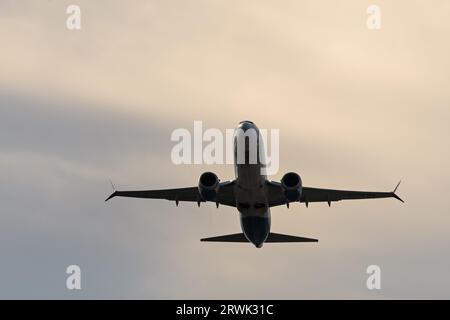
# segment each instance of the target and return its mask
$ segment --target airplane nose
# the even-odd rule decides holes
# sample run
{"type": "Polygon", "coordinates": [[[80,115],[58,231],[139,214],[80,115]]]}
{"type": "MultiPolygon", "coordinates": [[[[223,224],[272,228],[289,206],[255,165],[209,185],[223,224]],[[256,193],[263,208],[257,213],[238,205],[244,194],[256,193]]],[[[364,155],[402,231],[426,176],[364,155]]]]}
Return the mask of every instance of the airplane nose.
{"type": "Polygon", "coordinates": [[[256,126],[255,125],[253,122],[246,120],[245,121],[241,121],[239,124],[238,128],[242,129],[244,132],[250,129],[255,129],[256,126]]]}

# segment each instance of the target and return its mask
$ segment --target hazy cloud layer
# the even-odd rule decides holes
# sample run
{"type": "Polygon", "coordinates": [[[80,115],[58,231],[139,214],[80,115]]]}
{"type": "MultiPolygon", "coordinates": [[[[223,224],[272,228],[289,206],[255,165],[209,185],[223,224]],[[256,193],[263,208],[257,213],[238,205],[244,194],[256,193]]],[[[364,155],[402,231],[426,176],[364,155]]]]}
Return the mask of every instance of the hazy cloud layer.
{"type": "Polygon", "coordinates": [[[0,115],[0,298],[450,298],[449,207],[447,195],[450,188],[449,145],[450,95],[448,88],[450,46],[447,2],[381,1],[382,30],[370,33],[365,25],[367,2],[354,1],[337,4],[313,1],[198,1],[194,2],[172,1],[78,1],[82,11],[82,31],[72,33],[65,29],[65,8],[71,1],[1,1],[0,115]],[[237,211],[210,205],[183,204],[178,208],[169,202],[122,199],[102,202],[111,191],[108,178],[121,188],[153,188],[195,185],[201,172],[213,169],[223,180],[233,177],[232,166],[174,166],[170,161],[171,131],[182,126],[191,130],[194,120],[203,120],[205,127],[232,128],[242,119],[251,119],[263,128],[281,129],[280,172],[272,178],[278,179],[288,170],[299,171],[306,185],[362,189],[391,190],[399,178],[404,180],[398,192],[406,201],[405,205],[393,200],[342,202],[329,207],[325,204],[273,209],[273,231],[320,238],[318,245],[267,245],[260,251],[248,245],[209,245],[198,242],[200,237],[239,232],[237,211]],[[82,267],[82,292],[71,292],[65,289],[65,267],[76,263],[82,267]],[[366,266],[377,263],[382,269],[382,291],[374,292],[366,290],[366,266]]]}

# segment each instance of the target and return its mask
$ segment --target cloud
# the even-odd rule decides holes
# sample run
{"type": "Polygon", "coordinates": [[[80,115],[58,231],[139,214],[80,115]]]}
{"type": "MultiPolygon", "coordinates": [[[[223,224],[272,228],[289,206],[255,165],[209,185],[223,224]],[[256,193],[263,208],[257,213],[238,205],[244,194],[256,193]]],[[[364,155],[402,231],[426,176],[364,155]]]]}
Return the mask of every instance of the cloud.
{"type": "Polygon", "coordinates": [[[352,1],[338,8],[321,2],[252,2],[240,3],[199,1],[195,3],[136,1],[132,6],[121,2],[79,1],[83,13],[82,32],[70,32],[65,29],[65,2],[2,1],[0,35],[3,40],[0,81],[0,250],[3,255],[0,298],[448,298],[450,291],[446,275],[449,266],[448,205],[445,193],[450,188],[448,139],[449,95],[443,84],[447,81],[449,44],[444,39],[450,25],[445,17],[444,1],[428,6],[406,2],[382,2],[382,31],[375,33],[365,30],[366,5],[352,1]],[[320,238],[319,245],[266,245],[262,251],[247,245],[210,245],[198,242],[200,237],[239,232],[238,213],[231,208],[216,209],[214,205],[181,204],[177,209],[171,202],[119,199],[103,203],[110,191],[109,178],[120,188],[159,188],[195,185],[201,172],[212,169],[223,179],[234,177],[231,166],[174,166],[170,161],[170,132],[179,127],[191,129],[194,120],[204,120],[204,127],[233,128],[242,119],[252,119],[262,128],[280,128],[280,171],[274,179],[291,170],[301,173],[305,185],[341,188],[391,190],[399,178],[404,179],[399,191],[406,205],[390,200],[336,203],[330,208],[325,205],[273,209],[273,231],[320,238]],[[65,267],[75,263],[82,267],[82,292],[75,293],[65,290],[65,267]],[[382,266],[382,292],[367,291],[365,268],[370,264],[382,266]]]}

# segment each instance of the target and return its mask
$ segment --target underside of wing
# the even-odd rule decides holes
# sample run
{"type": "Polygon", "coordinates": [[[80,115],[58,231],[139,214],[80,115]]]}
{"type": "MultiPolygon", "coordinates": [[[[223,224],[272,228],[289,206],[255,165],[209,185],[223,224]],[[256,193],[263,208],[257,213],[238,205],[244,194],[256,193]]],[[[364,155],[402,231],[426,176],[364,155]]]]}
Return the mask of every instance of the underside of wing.
{"type": "Polygon", "coordinates": [[[122,191],[114,191],[105,201],[117,196],[122,197],[144,198],[153,199],[163,199],[175,201],[202,201],[197,187],[188,187],[186,188],[167,189],[155,190],[144,190],[122,191]]]}
{"type": "Polygon", "coordinates": [[[365,199],[391,198],[395,198],[403,202],[403,200],[397,196],[394,192],[382,192],[360,191],[341,190],[327,189],[305,187],[302,190],[301,201],[306,203],[311,202],[328,202],[344,200],[365,199]]]}
{"type": "MultiPolygon", "coordinates": [[[[179,201],[195,202],[200,203],[205,201],[200,194],[198,187],[188,187],[184,188],[165,189],[157,190],[151,190],[115,191],[104,201],[107,201],[114,197],[131,197],[135,198],[158,199],[164,199],[174,201],[178,204],[179,201]]],[[[219,204],[235,207],[236,203],[234,193],[234,182],[232,181],[220,183],[219,186],[215,201],[219,204]]]]}
{"type": "MultiPolygon", "coordinates": [[[[330,205],[331,202],[343,200],[365,199],[394,198],[402,202],[404,201],[395,193],[398,187],[399,183],[392,192],[389,192],[355,191],[347,190],[325,189],[321,188],[303,187],[301,190],[301,197],[296,200],[307,204],[311,202],[326,202],[330,205]]],[[[287,204],[287,200],[284,194],[280,183],[269,181],[266,187],[269,205],[270,207],[287,204]]]]}

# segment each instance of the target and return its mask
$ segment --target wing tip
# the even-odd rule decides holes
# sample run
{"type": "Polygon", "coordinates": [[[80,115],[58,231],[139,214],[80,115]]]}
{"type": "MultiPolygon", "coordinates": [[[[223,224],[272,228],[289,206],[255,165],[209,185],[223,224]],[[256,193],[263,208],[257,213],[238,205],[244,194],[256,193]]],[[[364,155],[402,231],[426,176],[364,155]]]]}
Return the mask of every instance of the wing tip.
{"type": "Polygon", "coordinates": [[[392,197],[393,197],[402,202],[403,203],[405,203],[405,201],[399,197],[399,196],[394,193],[392,193],[392,197]]]}
{"type": "Polygon", "coordinates": [[[402,181],[400,180],[397,184],[393,191],[394,194],[397,190],[402,181]]]}
{"type": "Polygon", "coordinates": [[[116,196],[117,192],[115,187],[111,179],[109,179],[110,184],[112,188],[113,192],[106,200],[105,198],[105,202],[106,202],[112,198],[116,196]]]}
{"type": "Polygon", "coordinates": [[[400,180],[394,189],[391,194],[393,195],[391,196],[402,202],[403,203],[405,203],[405,201],[399,197],[396,193],[397,190],[400,184],[401,184],[401,180],[400,180]]]}
{"type": "Polygon", "coordinates": [[[105,203],[106,202],[112,198],[116,196],[117,192],[118,191],[114,191],[109,197],[105,199],[105,203]]]}

